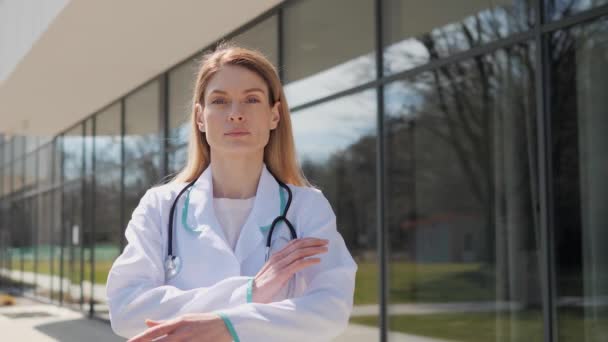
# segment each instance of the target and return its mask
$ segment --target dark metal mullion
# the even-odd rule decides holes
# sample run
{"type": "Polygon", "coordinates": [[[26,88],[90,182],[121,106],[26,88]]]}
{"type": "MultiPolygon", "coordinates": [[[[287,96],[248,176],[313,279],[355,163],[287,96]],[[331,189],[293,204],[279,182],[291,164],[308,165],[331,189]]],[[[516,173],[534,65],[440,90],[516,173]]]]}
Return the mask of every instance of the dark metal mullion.
{"type": "MultiPolygon", "coordinates": [[[[9,190],[7,198],[8,202],[7,206],[9,211],[8,215],[7,227],[9,231],[8,234],[8,244],[12,239],[12,234],[14,230],[12,226],[14,214],[12,209],[13,203],[14,181],[14,172],[13,165],[15,152],[14,154],[15,144],[14,146],[15,137],[13,136],[10,141],[10,146],[9,150],[10,155],[9,170],[9,190]]],[[[12,273],[13,269],[13,257],[12,252],[8,254],[9,272],[12,273]]]]}
{"type": "MultiPolygon", "coordinates": [[[[33,266],[34,274],[34,291],[33,296],[37,298],[38,288],[38,259],[39,237],[39,220],[41,196],[41,195],[37,193],[32,196],[35,200],[36,206],[35,215],[33,215],[33,219],[34,223],[32,225],[34,230],[32,235],[34,239],[34,262],[33,266]]],[[[38,191],[40,172],[39,149],[36,149],[34,153],[35,153],[35,183],[34,188],[38,191]]]]}
{"type": "Polygon", "coordinates": [[[50,256],[49,254],[50,266],[49,264],[50,272],[50,290],[49,299],[52,303],[53,284],[54,270],[54,243],[53,239],[54,235],[53,233],[55,218],[55,201],[53,201],[53,197],[56,190],[61,188],[56,183],[55,176],[56,178],[56,162],[57,142],[59,138],[55,137],[52,141],[51,154],[51,179],[50,183],[53,185],[58,186],[54,189],[49,191],[48,195],[44,196],[43,204],[47,204],[46,201],[50,207],[48,211],[50,224],[48,226],[50,243],[49,250],[50,256]],[[46,199],[50,196],[50,200],[46,199]]]}
{"type": "Polygon", "coordinates": [[[123,228],[125,225],[125,210],[124,206],[125,198],[125,187],[124,183],[125,179],[125,144],[126,122],[126,115],[125,100],[123,97],[120,101],[120,120],[121,126],[120,131],[121,139],[120,137],[121,145],[121,160],[120,183],[120,224],[118,228],[120,238],[119,245],[121,252],[126,244],[123,228]]]}
{"type": "MultiPolygon", "coordinates": [[[[25,187],[26,172],[27,156],[26,149],[27,151],[26,145],[27,139],[25,135],[23,135],[23,147],[20,159],[22,160],[21,175],[21,191],[24,191],[25,187]]],[[[24,246],[22,245],[20,249],[20,264],[21,278],[20,283],[21,293],[24,293],[25,288],[24,269],[24,246]]],[[[22,198],[18,200],[21,204],[21,213],[20,224],[24,225],[26,222],[25,211],[27,198],[22,198]]]]}
{"type": "Polygon", "coordinates": [[[556,314],[554,300],[554,274],[552,209],[551,152],[550,121],[551,109],[550,105],[551,85],[549,40],[542,30],[547,15],[543,0],[536,0],[536,18],[534,30],[534,34],[536,45],[536,68],[535,73],[536,83],[536,112],[538,135],[537,141],[538,147],[538,166],[539,218],[541,258],[541,275],[542,301],[544,305],[543,315],[544,341],[549,342],[557,342],[557,336],[555,330],[556,314]]]}
{"type": "MultiPolygon", "coordinates": [[[[86,169],[87,171],[86,154],[86,144],[88,125],[91,125],[90,120],[86,120],[83,124],[82,147],[82,155],[81,188],[81,213],[80,224],[78,234],[80,249],[80,271],[79,282],[80,294],[79,303],[81,312],[84,301],[83,280],[84,282],[84,241],[87,212],[86,182],[87,176],[86,169]]],[[[72,245],[70,248],[74,248],[72,245]]],[[[71,285],[71,278],[70,283],[71,285]]]]}
{"type": "Polygon", "coordinates": [[[161,179],[164,179],[168,172],[168,159],[169,129],[169,81],[170,83],[168,73],[164,73],[159,78],[159,114],[160,138],[161,142],[160,149],[160,170],[161,179]]]}
{"type": "Polygon", "coordinates": [[[283,85],[285,81],[285,71],[284,73],[285,65],[285,56],[284,51],[285,47],[284,40],[284,11],[282,7],[277,10],[277,64],[279,79],[283,85]]]}
{"type": "Polygon", "coordinates": [[[6,260],[4,261],[7,269],[11,272],[12,270],[12,259],[10,253],[8,252],[10,244],[11,224],[10,196],[12,192],[12,136],[9,140],[5,140],[5,144],[10,144],[8,150],[8,154],[5,158],[4,168],[7,172],[4,175],[8,180],[7,188],[3,190],[7,193],[3,198],[5,202],[4,206],[6,209],[6,216],[3,220],[4,228],[7,232],[6,239],[6,260]]]}
{"type": "MultiPolygon", "coordinates": [[[[388,269],[389,255],[387,246],[388,234],[385,219],[385,155],[384,122],[384,84],[379,84],[376,89],[377,114],[376,177],[376,198],[377,202],[376,207],[377,239],[376,243],[380,270],[379,287],[378,296],[379,294],[379,338],[381,342],[386,342],[388,339],[387,335],[389,326],[388,317],[388,292],[389,276],[388,269]]],[[[380,80],[384,77],[383,68],[383,43],[382,0],[374,0],[374,11],[376,67],[376,80],[380,80]]]]}
{"type": "MultiPolygon", "coordinates": [[[[10,143],[9,154],[10,154],[9,161],[8,175],[9,181],[9,189],[7,197],[8,221],[7,219],[8,237],[7,242],[9,245],[12,238],[12,234],[13,230],[12,225],[14,215],[12,209],[11,211],[13,205],[12,200],[14,188],[14,178],[13,176],[14,172],[13,168],[14,158],[14,136],[10,139],[10,143]]],[[[9,274],[12,273],[13,267],[13,261],[12,252],[8,253],[8,258],[9,274]]],[[[11,283],[13,281],[8,281],[11,283]]]]}
{"type": "Polygon", "coordinates": [[[95,260],[96,238],[96,221],[95,216],[96,194],[96,139],[96,124],[97,114],[92,119],[92,144],[91,149],[93,154],[91,170],[92,170],[91,181],[91,187],[89,201],[90,199],[90,223],[91,231],[89,235],[90,241],[89,247],[91,255],[90,256],[90,281],[91,285],[89,301],[89,317],[94,316],[95,274],[95,260]]]}
{"type": "MultiPolygon", "coordinates": [[[[6,228],[6,214],[5,205],[6,197],[4,194],[6,190],[4,187],[4,179],[6,178],[5,169],[5,165],[6,167],[4,152],[6,141],[3,135],[2,137],[3,145],[0,147],[2,155],[1,178],[0,182],[2,182],[2,193],[0,196],[0,213],[3,213],[0,217],[0,268],[6,269],[6,256],[8,248],[5,244],[4,232],[6,228]]],[[[0,277],[0,286],[4,286],[4,277],[0,277]]]]}
{"type": "Polygon", "coordinates": [[[65,233],[64,225],[65,219],[64,210],[65,198],[64,200],[65,188],[65,174],[64,170],[65,166],[65,161],[63,149],[65,135],[63,135],[61,141],[59,148],[60,160],[60,177],[61,181],[60,194],[60,201],[59,199],[60,207],[59,214],[60,220],[59,224],[60,234],[60,249],[59,272],[59,306],[63,305],[63,281],[64,267],[63,260],[65,233]]]}

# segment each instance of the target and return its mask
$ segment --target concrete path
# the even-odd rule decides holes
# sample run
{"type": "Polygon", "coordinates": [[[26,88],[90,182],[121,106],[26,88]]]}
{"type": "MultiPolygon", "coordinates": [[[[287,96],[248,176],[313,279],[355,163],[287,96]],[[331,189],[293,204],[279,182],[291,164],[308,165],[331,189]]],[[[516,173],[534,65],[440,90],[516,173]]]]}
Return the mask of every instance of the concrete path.
{"type": "Polygon", "coordinates": [[[86,341],[90,342],[101,341],[123,341],[126,340],[114,334],[108,324],[102,321],[89,319],[81,313],[65,308],[39,303],[23,298],[17,298],[17,306],[0,307],[0,328],[3,340],[9,341],[47,342],[54,341],[77,342],[86,341]]]}
{"type": "MultiPolygon", "coordinates": [[[[80,298],[80,284],[72,284],[69,278],[63,278],[63,279],[56,275],[52,276],[45,274],[30,272],[23,272],[23,275],[20,270],[14,270],[0,269],[0,275],[16,281],[21,281],[28,284],[36,284],[39,289],[58,291],[61,285],[65,293],[66,289],[76,297],[80,298]]],[[[106,302],[106,289],[104,284],[96,284],[92,287],[90,281],[83,281],[82,286],[82,291],[85,297],[89,297],[92,295],[96,301],[102,302],[106,302]]]]}
{"type": "MultiPolygon", "coordinates": [[[[89,319],[81,313],[70,309],[53,305],[40,303],[24,298],[17,298],[17,306],[0,307],[0,329],[3,333],[3,340],[10,341],[49,342],[54,341],[77,342],[102,342],[125,341],[125,339],[114,334],[108,322],[94,319],[89,319]]],[[[378,341],[379,335],[378,329],[362,325],[350,324],[344,333],[333,342],[365,342],[378,341]]],[[[444,340],[434,339],[399,333],[389,333],[391,341],[400,342],[448,342],[444,340]]]]}
{"type": "MultiPolygon", "coordinates": [[[[513,302],[505,302],[487,301],[485,302],[467,302],[433,303],[397,304],[391,304],[388,309],[390,315],[418,315],[442,313],[490,312],[516,310],[521,309],[521,305],[513,302]]],[[[0,269],[0,275],[19,281],[31,284],[37,283],[38,288],[46,289],[50,290],[53,284],[53,291],[58,291],[61,279],[57,276],[51,276],[43,274],[36,274],[32,272],[23,272],[23,276],[19,270],[10,270],[0,269]]],[[[90,282],[84,281],[82,287],[85,297],[89,297],[92,295],[97,302],[102,303],[106,303],[106,289],[104,284],[96,284],[92,287],[90,282]]],[[[375,304],[354,306],[352,317],[379,315],[379,306],[375,304]]],[[[72,285],[69,279],[63,278],[63,290],[68,289],[75,297],[80,298],[80,285],[72,285]]],[[[105,304],[95,304],[96,311],[101,311],[105,308],[105,304]]]]}
{"type": "MultiPolygon", "coordinates": [[[[19,305],[12,307],[0,307],[0,328],[6,327],[8,340],[47,341],[124,341],[112,332],[108,321],[89,319],[81,313],[70,309],[49,304],[43,304],[22,298],[19,305]]],[[[516,303],[496,302],[463,302],[459,303],[433,303],[395,304],[389,306],[389,315],[419,315],[441,313],[481,312],[491,312],[507,310],[516,310],[520,307],[516,303]]],[[[71,284],[69,279],[61,279],[57,276],[52,277],[48,275],[0,269],[0,275],[19,281],[32,284],[36,283],[38,288],[57,291],[62,280],[64,291],[70,291],[74,297],[80,297],[80,286],[71,284]]],[[[358,342],[379,341],[379,332],[377,328],[356,324],[349,324],[347,330],[334,342],[358,342]]],[[[93,296],[98,302],[105,303],[106,299],[105,285],[96,283],[93,287],[89,281],[83,283],[83,292],[86,297],[93,296]]],[[[390,341],[399,342],[447,342],[442,340],[394,332],[389,332],[390,341]]],[[[379,305],[363,305],[354,307],[352,317],[379,315],[379,305]]],[[[95,304],[96,312],[101,313],[105,308],[105,304],[95,304]]]]}

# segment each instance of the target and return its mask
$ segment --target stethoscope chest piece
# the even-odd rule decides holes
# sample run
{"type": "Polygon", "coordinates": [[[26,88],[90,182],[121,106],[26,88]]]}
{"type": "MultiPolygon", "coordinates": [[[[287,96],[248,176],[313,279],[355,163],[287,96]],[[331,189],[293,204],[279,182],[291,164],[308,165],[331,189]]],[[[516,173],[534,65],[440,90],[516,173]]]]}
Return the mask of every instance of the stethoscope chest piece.
{"type": "Polygon", "coordinates": [[[167,255],[166,259],[165,260],[165,274],[167,279],[169,279],[173,278],[180,272],[182,264],[181,262],[181,258],[179,256],[167,255]]]}

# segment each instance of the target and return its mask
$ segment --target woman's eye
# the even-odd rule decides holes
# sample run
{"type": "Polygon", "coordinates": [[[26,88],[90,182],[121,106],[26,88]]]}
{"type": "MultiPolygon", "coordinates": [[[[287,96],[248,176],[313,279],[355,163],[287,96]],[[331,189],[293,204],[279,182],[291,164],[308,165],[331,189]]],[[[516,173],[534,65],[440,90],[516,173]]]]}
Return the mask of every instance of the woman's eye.
{"type": "Polygon", "coordinates": [[[252,97],[247,99],[247,103],[256,103],[260,102],[259,99],[255,98],[256,97],[252,97]]]}
{"type": "Polygon", "coordinates": [[[220,98],[212,100],[212,102],[210,103],[215,104],[225,104],[225,100],[220,98]]]}

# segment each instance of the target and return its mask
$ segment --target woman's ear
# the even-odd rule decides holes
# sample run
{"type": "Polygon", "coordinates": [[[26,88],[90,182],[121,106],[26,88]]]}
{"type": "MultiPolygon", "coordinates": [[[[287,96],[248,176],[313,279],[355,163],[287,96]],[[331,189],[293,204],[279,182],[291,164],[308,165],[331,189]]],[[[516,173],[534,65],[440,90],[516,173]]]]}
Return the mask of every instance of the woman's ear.
{"type": "Polygon", "coordinates": [[[204,132],[205,132],[204,122],[203,117],[203,111],[202,107],[200,103],[196,103],[195,106],[195,113],[196,123],[199,130],[199,131],[204,132]]]}
{"type": "Polygon", "coordinates": [[[277,128],[280,120],[280,101],[276,101],[271,110],[271,130],[273,130],[277,128]]]}

